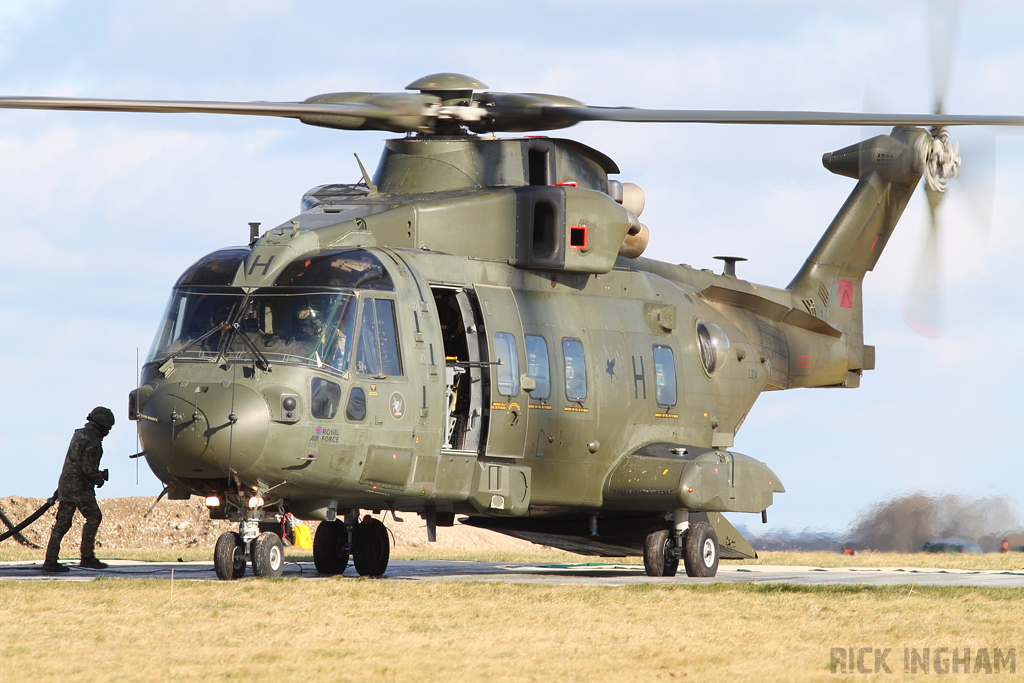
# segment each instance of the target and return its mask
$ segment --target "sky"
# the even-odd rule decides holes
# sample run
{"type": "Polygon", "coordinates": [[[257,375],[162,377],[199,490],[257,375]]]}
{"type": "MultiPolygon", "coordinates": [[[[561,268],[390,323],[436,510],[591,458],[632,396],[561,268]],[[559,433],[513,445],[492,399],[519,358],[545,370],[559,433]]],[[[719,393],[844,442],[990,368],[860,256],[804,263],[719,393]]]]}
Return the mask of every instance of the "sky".
{"type": "MultiPolygon", "coordinates": [[[[555,93],[593,104],[664,108],[872,110],[927,114],[933,102],[924,2],[605,2],[524,1],[506,5],[453,2],[352,3],[215,0],[141,3],[124,0],[9,0],[0,5],[0,94],[156,99],[296,101],[318,93],[358,90],[396,92],[420,76],[445,70],[469,74],[498,91],[555,93]]],[[[54,490],[71,434],[94,405],[109,405],[119,420],[104,446],[111,479],[100,496],[155,496],[162,487],[143,462],[127,458],[138,448],[125,405],[174,282],[186,267],[211,250],[247,241],[249,220],[270,228],[295,216],[303,192],[319,184],[359,180],[353,152],[372,168],[387,134],[322,130],[289,120],[202,115],[113,114],[0,110],[0,379],[0,495],[47,496],[54,490]]],[[[1015,278],[1024,250],[1024,233],[1018,227],[1024,199],[1024,132],[959,131],[965,176],[941,208],[944,333],[937,341],[916,335],[899,315],[928,225],[924,196],[915,197],[865,287],[865,342],[876,346],[877,364],[856,390],[798,390],[763,394],[737,435],[734,449],[768,463],[788,489],[768,512],[770,528],[843,530],[867,505],[912,491],[1024,502],[1024,462],[1017,418],[1024,396],[1016,359],[1024,354],[1024,312],[1015,278]],[[985,158],[994,162],[994,203],[978,211],[970,181],[986,178],[985,158]]],[[[715,254],[743,255],[739,276],[776,287],[788,284],[855,184],[822,168],[821,155],[884,131],[852,128],[585,123],[559,132],[610,154],[622,171],[618,179],[638,183],[647,193],[643,221],[652,230],[649,252],[664,260],[720,269],[715,254]]],[[[1018,1],[961,2],[944,111],[968,114],[1024,114],[1024,43],[1019,38],[1024,8],[1018,1]]],[[[734,518],[760,531],[755,515],[734,518]]]]}

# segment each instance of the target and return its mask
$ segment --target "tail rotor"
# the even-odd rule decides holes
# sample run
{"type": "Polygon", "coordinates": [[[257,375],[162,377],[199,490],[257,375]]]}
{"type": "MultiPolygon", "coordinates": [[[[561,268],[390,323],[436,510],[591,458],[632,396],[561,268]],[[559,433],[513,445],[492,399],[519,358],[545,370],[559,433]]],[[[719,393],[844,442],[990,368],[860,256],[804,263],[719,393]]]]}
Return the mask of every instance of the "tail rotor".
{"type": "MultiPolygon", "coordinates": [[[[919,160],[929,212],[929,221],[924,241],[902,311],[903,318],[912,329],[927,338],[939,338],[942,332],[942,272],[941,235],[946,229],[939,209],[948,191],[959,177],[962,158],[959,143],[953,140],[947,127],[932,127],[930,144],[921,144],[919,160]]],[[[955,0],[932,0],[928,17],[929,40],[933,95],[933,114],[942,114],[952,66],[952,59],[959,13],[959,2],[955,0]]],[[[987,236],[994,190],[994,147],[979,140],[975,153],[967,155],[972,162],[966,178],[974,182],[962,184],[957,191],[973,203],[972,221],[978,224],[980,236],[987,236]]]]}

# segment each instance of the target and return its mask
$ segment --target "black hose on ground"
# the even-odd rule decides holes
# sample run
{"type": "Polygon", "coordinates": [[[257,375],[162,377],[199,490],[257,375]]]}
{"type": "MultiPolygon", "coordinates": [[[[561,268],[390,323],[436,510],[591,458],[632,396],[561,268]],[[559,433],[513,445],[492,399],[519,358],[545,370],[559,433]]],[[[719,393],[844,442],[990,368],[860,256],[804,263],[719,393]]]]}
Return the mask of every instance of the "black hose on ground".
{"type": "Polygon", "coordinates": [[[0,542],[1,542],[12,536],[23,545],[37,549],[41,547],[25,538],[20,532],[29,526],[41,517],[57,500],[57,491],[46,501],[46,503],[19,524],[15,526],[0,509],[0,519],[10,530],[0,535],[0,542]]]}

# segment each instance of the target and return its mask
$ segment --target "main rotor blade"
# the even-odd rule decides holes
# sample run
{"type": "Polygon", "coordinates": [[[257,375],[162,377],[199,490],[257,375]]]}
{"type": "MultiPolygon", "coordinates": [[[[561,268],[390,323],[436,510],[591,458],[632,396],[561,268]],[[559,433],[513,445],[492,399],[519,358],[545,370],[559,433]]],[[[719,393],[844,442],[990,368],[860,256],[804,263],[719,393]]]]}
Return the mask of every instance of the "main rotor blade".
{"type": "MultiPolygon", "coordinates": [[[[724,110],[678,110],[644,109],[621,107],[570,107],[550,106],[538,108],[536,115],[541,118],[573,119],[579,121],[603,121],[669,123],[755,124],[762,125],[903,126],[995,125],[1000,126],[1024,126],[1024,116],[1000,115],[970,115],[894,114],[843,112],[724,110]]],[[[528,110],[515,112],[518,116],[529,114],[528,110]]],[[[493,112],[500,117],[501,109],[493,112]]]]}
{"type": "Polygon", "coordinates": [[[358,120],[380,121],[387,130],[412,131],[423,129],[427,122],[440,116],[456,120],[477,121],[485,117],[490,122],[477,124],[480,129],[501,131],[503,118],[516,119],[516,131],[529,129],[525,123],[536,119],[538,129],[549,128],[554,121],[561,127],[584,121],[740,124],[756,125],[923,126],[985,125],[1004,126],[1024,126],[1024,116],[994,115],[937,115],[843,112],[711,110],[672,110],[619,107],[573,106],[534,106],[514,107],[502,106],[430,108],[429,98],[422,95],[353,93],[340,95],[335,101],[271,102],[181,101],[40,97],[0,97],[0,109],[23,109],[158,113],[200,113],[279,117],[308,119],[316,124],[342,128],[360,128],[358,120]]]}
{"type": "Polygon", "coordinates": [[[343,116],[365,118],[387,118],[395,116],[396,112],[391,108],[361,103],[331,104],[311,104],[299,102],[246,102],[138,100],[45,97],[0,97],[0,108],[20,109],[161,113],[202,113],[265,116],[295,118],[314,115],[343,116]]]}

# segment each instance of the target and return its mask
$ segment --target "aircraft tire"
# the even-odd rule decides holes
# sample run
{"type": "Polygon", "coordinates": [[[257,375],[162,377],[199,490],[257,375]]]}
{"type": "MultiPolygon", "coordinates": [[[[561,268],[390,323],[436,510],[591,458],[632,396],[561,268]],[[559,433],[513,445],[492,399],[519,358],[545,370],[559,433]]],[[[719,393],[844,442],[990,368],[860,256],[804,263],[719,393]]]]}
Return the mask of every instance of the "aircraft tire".
{"type": "Polygon", "coordinates": [[[279,535],[273,532],[263,532],[255,540],[252,545],[252,563],[253,573],[258,577],[279,577],[283,574],[284,558],[283,543],[279,535]]]}
{"type": "Polygon", "coordinates": [[[388,564],[390,553],[390,539],[388,531],[382,522],[376,519],[371,519],[368,523],[364,522],[356,525],[353,535],[353,550],[352,555],[353,563],[360,576],[380,576],[384,574],[388,564]]]}
{"type": "Polygon", "coordinates": [[[221,580],[233,580],[241,578],[245,572],[246,562],[243,545],[239,534],[234,532],[226,532],[218,538],[215,546],[214,561],[216,576],[221,580]]]}
{"type": "Polygon", "coordinates": [[[686,574],[691,577],[712,577],[716,575],[719,563],[719,548],[717,535],[713,527],[705,522],[698,522],[689,526],[685,539],[683,556],[686,574]]]}
{"type": "Polygon", "coordinates": [[[653,577],[671,577],[676,575],[678,569],[679,557],[671,552],[674,541],[673,529],[665,526],[656,526],[648,534],[645,541],[643,558],[646,574],[653,577]]]}
{"type": "Polygon", "coordinates": [[[348,566],[349,554],[346,547],[348,540],[344,522],[336,520],[332,522],[323,521],[319,524],[313,542],[313,555],[315,568],[319,574],[328,575],[341,575],[348,566]]]}

